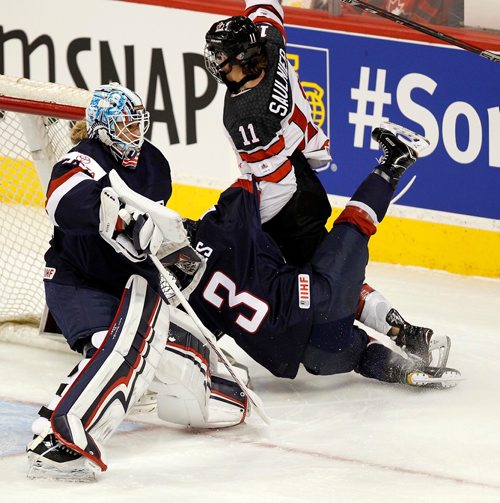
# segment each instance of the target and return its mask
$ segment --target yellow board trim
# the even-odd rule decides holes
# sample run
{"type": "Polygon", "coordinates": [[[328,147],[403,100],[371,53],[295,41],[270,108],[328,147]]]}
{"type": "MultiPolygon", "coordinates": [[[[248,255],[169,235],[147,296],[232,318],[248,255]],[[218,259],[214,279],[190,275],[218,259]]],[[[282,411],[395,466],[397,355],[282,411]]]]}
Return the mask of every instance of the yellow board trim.
{"type": "Polygon", "coordinates": [[[381,227],[380,232],[373,237],[370,244],[371,260],[406,265],[415,265],[433,269],[439,269],[454,273],[465,275],[492,277],[496,278],[500,277],[500,233],[491,231],[456,226],[395,217],[386,217],[381,227]]]}
{"type": "MultiPolygon", "coordinates": [[[[500,233],[496,232],[404,218],[387,216],[370,242],[370,259],[379,262],[418,266],[465,275],[482,276],[500,278],[500,233]]],[[[188,218],[196,219],[217,201],[220,191],[216,190],[179,184],[174,184],[173,195],[169,202],[168,206],[188,218]]],[[[329,226],[342,210],[334,207],[329,226]]]]}
{"type": "MultiPolygon", "coordinates": [[[[370,257],[373,261],[406,265],[411,265],[443,270],[459,274],[500,278],[500,233],[496,232],[404,218],[387,216],[370,243],[370,257]]],[[[31,162],[0,157],[0,202],[15,203],[30,205],[44,205],[44,195],[36,171],[31,162]]],[[[174,183],[173,194],[167,205],[189,219],[197,219],[210,207],[216,203],[220,194],[220,190],[174,183]]],[[[334,208],[329,223],[330,227],[342,209],[334,208]]]]}

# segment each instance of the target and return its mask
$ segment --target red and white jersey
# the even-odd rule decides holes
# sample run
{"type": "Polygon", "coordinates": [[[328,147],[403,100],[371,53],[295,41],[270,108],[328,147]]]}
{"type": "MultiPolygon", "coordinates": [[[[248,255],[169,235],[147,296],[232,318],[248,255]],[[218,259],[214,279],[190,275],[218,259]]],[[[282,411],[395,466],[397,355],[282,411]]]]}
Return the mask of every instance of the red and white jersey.
{"type": "Polygon", "coordinates": [[[270,0],[265,3],[253,0],[247,0],[245,14],[260,27],[262,36],[266,41],[266,48],[269,64],[264,77],[257,86],[234,94],[229,91],[226,93],[224,109],[224,125],[237,156],[240,171],[242,175],[252,174],[258,180],[261,193],[260,204],[262,223],[266,222],[276,215],[291,198],[297,187],[295,174],[290,156],[297,150],[303,153],[313,169],[325,165],[331,161],[328,138],[320,128],[313,123],[310,107],[297,75],[287,58],[285,47],[286,37],[283,22],[283,9],[277,0],[270,0]]]}

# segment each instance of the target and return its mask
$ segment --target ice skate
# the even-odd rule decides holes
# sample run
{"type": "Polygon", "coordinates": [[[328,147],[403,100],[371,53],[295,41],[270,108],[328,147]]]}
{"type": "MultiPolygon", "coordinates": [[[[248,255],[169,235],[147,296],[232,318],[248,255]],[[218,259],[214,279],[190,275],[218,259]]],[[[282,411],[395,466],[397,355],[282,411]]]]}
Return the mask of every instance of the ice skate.
{"type": "Polygon", "coordinates": [[[386,320],[389,325],[399,328],[399,333],[392,338],[398,346],[402,348],[409,356],[427,366],[438,367],[444,367],[447,362],[451,346],[451,339],[447,336],[435,334],[432,329],[412,325],[404,320],[397,310],[391,309],[387,315],[386,320]]]}
{"type": "Polygon", "coordinates": [[[386,179],[394,188],[403,174],[416,160],[420,154],[430,146],[430,142],[424,137],[401,126],[388,122],[376,128],[372,132],[372,138],[379,143],[384,153],[379,165],[373,172],[386,179]]]}
{"type": "Polygon", "coordinates": [[[409,371],[406,375],[405,384],[417,387],[426,387],[442,389],[454,387],[463,379],[460,372],[455,369],[443,367],[422,367],[409,371]]]}
{"type": "Polygon", "coordinates": [[[49,434],[35,436],[32,442],[27,446],[28,466],[27,477],[31,479],[48,479],[63,480],[73,482],[91,482],[95,480],[96,472],[101,470],[92,461],[60,443],[50,429],[49,434]]]}

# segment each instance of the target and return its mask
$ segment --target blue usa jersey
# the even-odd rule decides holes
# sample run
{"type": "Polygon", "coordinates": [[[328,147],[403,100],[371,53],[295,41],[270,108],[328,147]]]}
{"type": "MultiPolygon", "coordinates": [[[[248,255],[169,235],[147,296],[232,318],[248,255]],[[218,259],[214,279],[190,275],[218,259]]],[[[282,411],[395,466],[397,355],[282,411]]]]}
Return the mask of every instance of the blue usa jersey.
{"type": "Polygon", "coordinates": [[[299,272],[311,276],[307,266],[299,270],[286,264],[276,244],[261,228],[257,195],[251,181],[241,179],[222,194],[215,209],[206,214],[200,222],[195,238],[197,250],[207,257],[207,268],[200,283],[189,299],[193,307],[204,323],[211,329],[219,329],[235,339],[236,343],[255,360],[277,376],[292,378],[296,375],[311,330],[312,314],[299,298],[299,272]]]}
{"type": "Polygon", "coordinates": [[[99,223],[100,197],[102,189],[111,185],[108,174],[113,168],[130,188],[154,201],[165,203],[170,198],[172,190],[170,168],[168,162],[160,151],[146,140],[142,146],[138,164],[135,170],[128,169],[121,166],[102,143],[96,140],[88,139],[79,143],[71,150],[54,166],[47,194],[46,210],[54,226],[54,232],[50,247],[45,256],[46,264],[44,279],[53,282],[103,290],[120,297],[129,277],[133,274],[138,274],[146,278],[153,288],[159,288],[159,279],[157,270],[149,261],[134,263],[115,251],[99,234],[99,223]]]}

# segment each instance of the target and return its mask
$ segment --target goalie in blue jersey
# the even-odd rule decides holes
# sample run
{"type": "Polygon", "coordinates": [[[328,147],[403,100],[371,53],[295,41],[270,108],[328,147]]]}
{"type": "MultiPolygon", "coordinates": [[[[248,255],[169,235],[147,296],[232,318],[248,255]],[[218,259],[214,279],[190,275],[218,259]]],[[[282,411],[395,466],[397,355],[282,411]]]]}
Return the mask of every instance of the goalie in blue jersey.
{"type": "MultiPolygon", "coordinates": [[[[51,314],[71,348],[83,358],[63,382],[50,403],[42,408],[32,427],[34,438],[28,447],[28,476],[32,478],[53,478],[73,480],[90,480],[107,466],[103,444],[149,386],[161,356],[169,326],[169,308],[160,296],[160,283],[156,268],[145,260],[148,253],[155,253],[170,230],[138,204],[134,207],[120,204],[119,194],[111,186],[110,173],[114,174],[149,200],[167,202],[172,192],[169,163],[161,152],[144,138],[149,124],[149,116],[139,95],[124,87],[113,83],[96,88],[86,111],[86,120],[76,124],[71,133],[75,146],[55,164],[47,191],[46,210],[54,226],[53,236],[45,256],[46,263],[44,281],[46,301],[51,314]]],[[[185,235],[181,231],[172,237],[181,247],[185,235]]],[[[164,206],[157,204],[159,211],[169,212],[164,206]]],[[[168,219],[176,216],[165,214],[163,220],[168,219]]]]}
{"type": "MultiPolygon", "coordinates": [[[[182,292],[187,296],[202,275],[204,263],[191,247],[180,215],[164,206],[172,191],[169,163],[161,152],[145,139],[150,117],[136,92],[115,83],[97,87],[86,110],[86,119],[72,128],[73,148],[54,165],[47,193],[46,209],[55,229],[47,252],[44,280],[46,301],[51,316],[72,350],[81,355],[81,360],[63,381],[50,403],[42,407],[32,426],[34,437],[28,446],[28,477],[78,481],[90,481],[107,468],[105,444],[128,413],[153,411],[157,406],[159,418],[184,425],[217,428],[241,423],[247,414],[247,400],[228,368],[220,364],[216,352],[204,344],[202,335],[187,314],[168,303],[158,270],[149,257],[155,256],[171,266],[189,260],[196,264],[196,271],[190,268],[191,282],[182,292]]],[[[240,374],[239,382],[247,384],[248,378],[245,369],[233,369],[240,374]]]]}
{"type": "MultiPolygon", "coordinates": [[[[136,92],[114,83],[96,88],[86,111],[86,120],[76,124],[71,133],[75,146],[54,165],[47,193],[46,210],[54,226],[54,232],[47,252],[44,279],[46,301],[51,315],[70,347],[81,356],[81,360],[65,379],[48,405],[41,408],[32,426],[34,437],[28,449],[28,477],[70,480],[93,480],[96,474],[107,469],[104,444],[127,414],[141,402],[159,369],[169,334],[179,334],[179,340],[190,325],[168,305],[162,292],[159,271],[147,257],[152,254],[162,257],[169,263],[174,263],[182,256],[197,257],[190,248],[181,217],[164,206],[172,192],[170,166],[163,154],[144,138],[149,124],[149,115],[136,92]]],[[[209,351],[200,347],[199,355],[206,367],[211,363],[209,351]]],[[[175,367],[169,362],[162,364],[175,378],[175,367]]],[[[201,345],[191,336],[191,344],[185,352],[201,345]]],[[[208,401],[211,396],[204,394],[202,398],[208,401]]]]}

